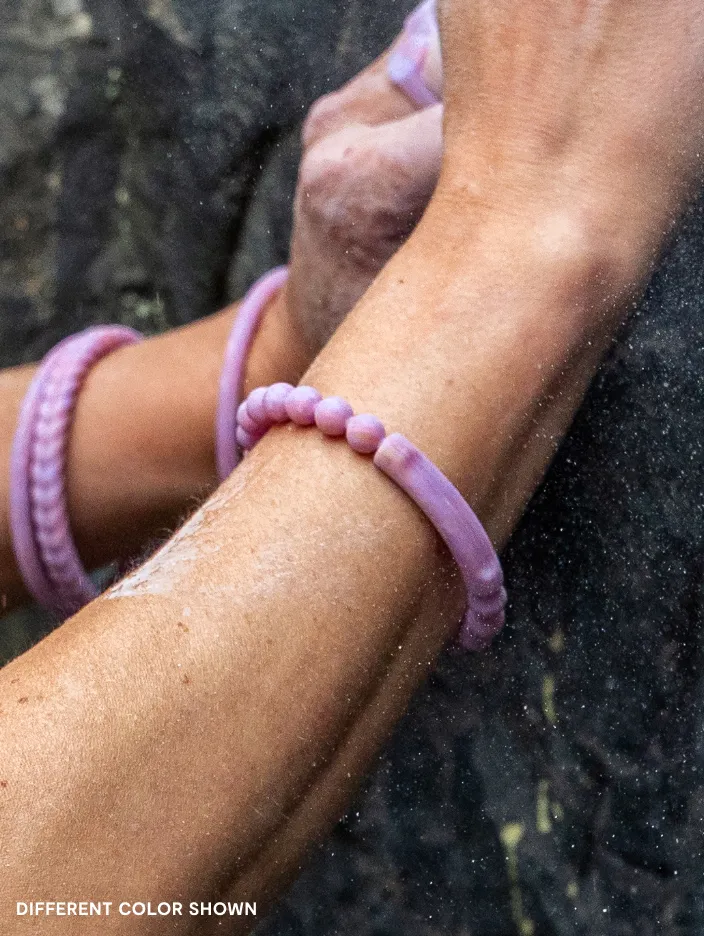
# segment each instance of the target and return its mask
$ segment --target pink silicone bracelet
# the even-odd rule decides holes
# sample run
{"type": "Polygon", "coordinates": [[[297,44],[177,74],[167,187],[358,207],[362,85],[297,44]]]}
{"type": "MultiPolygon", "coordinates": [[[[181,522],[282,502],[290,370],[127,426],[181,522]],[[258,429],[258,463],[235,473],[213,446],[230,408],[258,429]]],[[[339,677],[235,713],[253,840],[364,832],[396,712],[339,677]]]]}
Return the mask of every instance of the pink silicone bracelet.
{"type": "Polygon", "coordinates": [[[314,388],[276,384],[271,387],[256,389],[237,410],[237,441],[246,450],[251,449],[272,426],[289,420],[300,426],[316,426],[328,437],[344,437],[354,451],[374,456],[374,464],[398,485],[417,505],[435,527],[456,561],[464,581],[467,595],[467,607],[458,635],[459,642],[465,649],[477,650],[486,647],[504,625],[506,597],[501,566],[497,555],[480,521],[459,492],[439,469],[410,441],[398,433],[387,436],[383,424],[371,414],[354,415],[351,405],[339,397],[322,398],[314,388]]]}
{"type": "Polygon", "coordinates": [[[117,326],[97,326],[63,340],[43,360],[31,383],[22,405],[12,448],[10,468],[10,526],[17,563],[27,589],[38,602],[62,616],[71,615],[96,596],[96,589],[83,567],[72,539],[66,501],[65,475],[68,438],[78,394],[91,367],[113,350],[141,340],[141,336],[131,329],[117,326]]]}
{"type": "Polygon", "coordinates": [[[387,71],[389,79],[398,87],[417,105],[422,108],[440,103],[440,99],[428,86],[423,77],[423,69],[432,41],[439,41],[438,36],[436,0],[424,0],[406,19],[402,36],[388,58],[387,71]]]}
{"type": "Polygon", "coordinates": [[[236,440],[237,412],[243,390],[245,364],[264,311],[271,300],[285,284],[288,278],[288,268],[278,267],[267,273],[253,285],[240,306],[228,340],[220,382],[215,427],[216,468],[221,481],[229,476],[240,460],[239,448],[236,440]]]}

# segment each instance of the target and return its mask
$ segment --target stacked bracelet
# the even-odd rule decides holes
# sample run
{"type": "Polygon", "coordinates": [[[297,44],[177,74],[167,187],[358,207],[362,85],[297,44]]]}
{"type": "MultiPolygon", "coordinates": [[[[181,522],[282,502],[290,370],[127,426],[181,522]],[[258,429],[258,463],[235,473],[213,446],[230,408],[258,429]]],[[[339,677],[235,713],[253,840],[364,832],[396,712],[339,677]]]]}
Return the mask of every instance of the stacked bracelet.
{"type": "MultiPolygon", "coordinates": [[[[500,562],[481,523],[454,486],[427,457],[401,434],[387,436],[383,424],[372,415],[355,415],[350,405],[339,397],[322,398],[315,389],[281,383],[255,390],[240,404],[246,358],[266,305],[287,280],[287,269],[279,268],[259,280],[244,300],[230,335],[221,379],[216,420],[216,457],[219,476],[224,479],[239,462],[239,449],[250,450],[273,425],[291,421],[300,426],[317,426],[327,437],[345,437],[353,451],[373,456],[374,464],[408,494],[436,528],[458,564],[467,590],[467,607],[459,633],[460,645],[475,650],[486,646],[503,625],[506,599],[500,562]]],[[[12,450],[10,473],[10,522],[15,554],[25,585],[36,600],[64,617],[73,613],[96,596],[97,590],[81,563],[71,535],[65,492],[65,474],[68,437],[79,392],[91,367],[112,350],[140,341],[141,336],[130,328],[95,327],[64,340],[47,355],[37,371],[22,406],[12,450]]]]}
{"type": "Polygon", "coordinates": [[[504,624],[506,598],[500,562],[482,525],[460,493],[434,464],[405,437],[397,433],[387,436],[383,424],[371,414],[355,415],[349,403],[338,397],[323,398],[314,388],[281,383],[254,390],[240,406],[237,415],[237,440],[244,450],[250,450],[273,425],[291,421],[300,426],[316,426],[328,437],[344,437],[354,451],[373,456],[374,465],[390,478],[413,500],[435,527],[459,566],[467,592],[467,607],[458,636],[460,645],[467,649],[478,650],[488,645],[504,624]]]}
{"type": "Polygon", "coordinates": [[[90,328],[59,343],[44,359],[33,379],[22,406],[12,448],[10,470],[10,522],[15,556],[26,587],[37,601],[62,616],[70,615],[96,596],[96,589],[80,561],[71,534],[66,500],[65,473],[68,437],[78,394],[91,367],[107,354],[120,347],[139,341],[141,336],[131,329],[115,326],[90,328]]]}

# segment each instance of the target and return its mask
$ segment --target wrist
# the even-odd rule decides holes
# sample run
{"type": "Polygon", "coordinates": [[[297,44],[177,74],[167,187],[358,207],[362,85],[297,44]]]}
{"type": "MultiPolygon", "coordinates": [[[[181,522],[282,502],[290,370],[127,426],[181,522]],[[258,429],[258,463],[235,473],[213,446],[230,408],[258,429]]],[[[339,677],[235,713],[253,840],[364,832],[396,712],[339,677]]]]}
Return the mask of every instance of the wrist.
{"type": "MultiPolygon", "coordinates": [[[[209,318],[112,353],[92,367],[79,394],[69,437],[66,478],[66,492],[72,534],[82,560],[88,568],[138,555],[152,536],[163,535],[216,486],[214,425],[219,385],[225,349],[238,306],[232,306],[209,318]]],[[[305,357],[290,327],[285,297],[280,294],[266,309],[247,364],[248,389],[282,379],[296,381],[305,367],[305,357]]],[[[0,454],[9,478],[9,450],[20,406],[36,368],[26,368],[4,372],[4,395],[8,402],[3,421],[6,444],[0,454]]],[[[5,568],[1,583],[7,602],[14,603],[24,596],[8,533],[0,541],[0,552],[5,568]]],[[[9,531],[8,498],[3,502],[4,531],[9,531]]]]}
{"type": "Polygon", "coordinates": [[[322,393],[343,395],[357,412],[374,412],[390,431],[400,431],[425,452],[465,495],[497,543],[505,538],[545,469],[624,313],[625,301],[615,301],[599,270],[599,255],[574,236],[537,236],[523,220],[490,212],[468,224],[441,199],[432,204],[422,222],[403,249],[390,262],[314,364],[306,380],[322,393]],[[373,383],[364,377],[370,372],[377,375],[373,383]]]}
{"type": "Polygon", "coordinates": [[[666,184],[656,185],[627,165],[611,160],[595,168],[587,158],[584,165],[559,166],[514,163],[510,170],[497,171],[488,167],[486,159],[472,158],[465,152],[461,158],[448,156],[429,214],[437,227],[443,226],[460,239],[479,222],[489,234],[517,245],[519,254],[559,278],[572,277],[592,296],[594,313],[601,318],[606,307],[617,310],[621,303],[644,285],[654,266],[662,244],[681,205],[684,189],[671,177],[666,184]]]}

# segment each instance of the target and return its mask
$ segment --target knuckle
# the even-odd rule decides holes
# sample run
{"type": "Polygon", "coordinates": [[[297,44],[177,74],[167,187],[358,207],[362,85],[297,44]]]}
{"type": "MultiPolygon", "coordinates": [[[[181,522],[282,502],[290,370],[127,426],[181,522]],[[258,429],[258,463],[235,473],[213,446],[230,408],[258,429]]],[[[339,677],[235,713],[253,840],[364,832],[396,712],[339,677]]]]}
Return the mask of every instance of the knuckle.
{"type": "Polygon", "coordinates": [[[359,201],[349,183],[349,168],[338,155],[313,153],[302,161],[299,178],[298,213],[308,227],[315,230],[317,239],[322,239],[337,252],[356,255],[361,247],[369,238],[369,219],[360,208],[359,201]]]}
{"type": "Polygon", "coordinates": [[[351,128],[320,141],[306,153],[300,165],[296,212],[309,226],[357,264],[375,270],[388,259],[412,231],[426,202],[424,193],[416,191],[419,181],[409,167],[392,152],[388,153],[376,145],[372,134],[365,136],[351,128]]]}

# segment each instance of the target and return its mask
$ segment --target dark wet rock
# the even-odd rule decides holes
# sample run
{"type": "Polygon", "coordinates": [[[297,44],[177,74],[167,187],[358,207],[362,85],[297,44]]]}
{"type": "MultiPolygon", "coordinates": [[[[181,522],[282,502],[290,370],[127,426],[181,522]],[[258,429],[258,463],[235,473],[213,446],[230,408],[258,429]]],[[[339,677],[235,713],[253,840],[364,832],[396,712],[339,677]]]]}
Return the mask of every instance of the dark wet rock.
{"type": "MultiPolygon", "coordinates": [[[[475,936],[688,936],[704,932],[703,850],[704,788],[702,621],[704,502],[704,207],[696,204],[633,321],[607,362],[507,552],[505,563],[511,598],[509,625],[492,652],[472,658],[445,657],[398,730],[363,793],[274,916],[259,928],[264,935],[475,936]]],[[[242,290],[258,273],[285,258],[301,118],[312,99],[359,69],[394,33],[408,4],[353,0],[343,4],[293,0],[210,0],[195,5],[184,0],[12,0],[0,6],[0,350],[2,365],[35,356],[61,336],[89,322],[119,320],[153,331],[201,316],[242,290]]],[[[43,627],[35,613],[5,621],[0,656],[19,651],[43,627]]]]}

